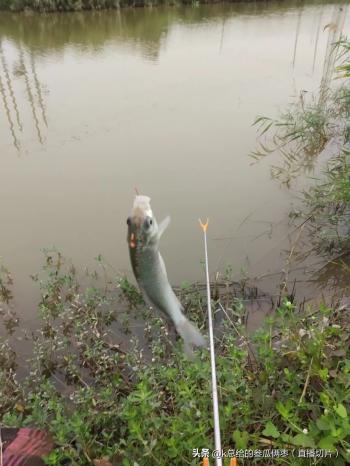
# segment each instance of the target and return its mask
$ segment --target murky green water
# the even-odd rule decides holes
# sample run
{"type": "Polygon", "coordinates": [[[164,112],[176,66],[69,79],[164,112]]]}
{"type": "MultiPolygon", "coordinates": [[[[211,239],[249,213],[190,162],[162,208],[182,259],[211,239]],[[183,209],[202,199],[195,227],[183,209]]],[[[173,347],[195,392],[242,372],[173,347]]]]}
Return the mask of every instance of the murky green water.
{"type": "Polygon", "coordinates": [[[0,255],[14,274],[17,306],[26,317],[32,317],[36,296],[29,275],[38,271],[42,262],[41,248],[54,245],[78,265],[90,265],[100,252],[118,270],[130,272],[126,240],[126,219],[133,200],[134,186],[152,197],[154,213],[160,218],[170,213],[173,221],[162,243],[162,250],[172,283],[204,278],[201,262],[203,255],[202,235],[197,223],[198,216],[210,218],[209,239],[210,266],[213,273],[231,264],[236,278],[244,270],[254,275],[280,270],[282,262],[281,250],[288,242],[287,216],[294,192],[280,189],[278,183],[270,181],[269,166],[274,159],[252,166],[248,154],[255,147],[256,131],[251,125],[257,114],[275,116],[303,90],[317,91],[322,79],[327,42],[332,28],[325,26],[333,21],[340,7],[344,32],[350,33],[350,18],[346,16],[347,6],[335,3],[307,4],[286,1],[282,3],[239,4],[42,15],[0,13],[0,95],[0,190],[1,210],[0,255]]]}

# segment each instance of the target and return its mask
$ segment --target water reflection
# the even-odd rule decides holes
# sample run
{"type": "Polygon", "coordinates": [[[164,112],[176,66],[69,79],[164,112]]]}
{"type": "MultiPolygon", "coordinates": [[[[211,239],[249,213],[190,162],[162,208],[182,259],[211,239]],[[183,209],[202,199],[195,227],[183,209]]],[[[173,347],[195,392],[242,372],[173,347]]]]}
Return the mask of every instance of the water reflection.
{"type": "Polygon", "coordinates": [[[0,91],[4,108],[7,119],[9,126],[9,128],[13,143],[14,147],[18,150],[20,149],[19,141],[16,134],[16,131],[14,123],[12,119],[11,112],[8,102],[7,97],[6,91],[2,77],[0,76],[0,91]]]}
{"type": "Polygon", "coordinates": [[[318,15],[318,20],[316,30],[316,34],[314,48],[313,60],[312,67],[312,73],[314,72],[315,68],[317,54],[319,41],[319,37],[321,28],[321,23],[323,15],[323,11],[321,8],[320,11],[318,15]]]}
{"type": "Polygon", "coordinates": [[[324,27],[324,30],[328,28],[328,36],[326,53],[324,60],[322,78],[320,88],[319,104],[324,105],[327,96],[327,92],[332,78],[337,58],[337,51],[335,47],[335,43],[340,40],[343,32],[348,5],[346,5],[339,7],[335,7],[333,13],[331,22],[324,27]]]}
{"type": "Polygon", "coordinates": [[[38,103],[41,113],[43,121],[46,127],[48,126],[47,121],[45,106],[41,89],[41,85],[39,81],[36,69],[35,60],[33,52],[30,52],[30,64],[33,77],[36,91],[38,99],[38,103]]]}
{"type": "MultiPolygon", "coordinates": [[[[223,51],[225,34],[225,24],[239,15],[251,16],[284,15],[296,9],[297,18],[292,56],[292,66],[296,66],[304,7],[312,5],[322,5],[322,1],[312,0],[301,3],[297,0],[291,0],[287,2],[249,3],[240,3],[232,5],[214,5],[194,7],[148,8],[106,12],[79,12],[67,14],[54,14],[46,15],[1,13],[0,18],[0,90],[3,107],[8,123],[8,127],[13,146],[20,152],[23,129],[23,98],[18,99],[15,94],[22,91],[19,86],[13,83],[13,79],[22,79],[25,91],[26,101],[30,108],[31,122],[34,126],[37,140],[42,145],[45,141],[45,134],[48,124],[47,111],[44,99],[43,88],[38,75],[36,61],[54,53],[64,54],[67,47],[73,46],[84,52],[101,54],[104,46],[111,43],[117,43],[126,49],[131,47],[149,61],[157,61],[162,47],[166,47],[167,37],[179,24],[187,24],[191,25],[213,23],[220,24],[219,52],[223,51]],[[13,71],[9,70],[11,62],[13,71]]],[[[335,3],[331,21],[326,26],[323,21],[323,8],[319,8],[313,51],[312,73],[314,74],[320,36],[323,31],[328,30],[327,48],[324,60],[319,101],[323,102],[330,82],[335,59],[333,43],[340,38],[343,29],[348,6],[335,3]]]]}
{"type": "MultiPolygon", "coordinates": [[[[279,120],[290,125],[286,131],[284,125],[274,125],[272,132],[268,133],[266,146],[262,143],[257,145],[257,150],[251,154],[258,160],[269,153],[275,152],[282,156],[282,161],[271,169],[273,177],[284,183],[289,187],[292,179],[294,181],[300,174],[318,176],[322,172],[322,159],[329,159],[334,154],[334,150],[339,152],[338,135],[336,131],[332,132],[328,123],[329,118],[328,113],[327,100],[332,94],[334,73],[336,74],[336,63],[343,50],[337,45],[345,32],[344,27],[348,9],[348,5],[334,5],[330,14],[323,16],[325,11],[321,8],[318,16],[314,44],[309,40],[313,49],[312,68],[312,76],[315,72],[316,61],[321,33],[326,41],[323,48],[324,52],[320,59],[322,71],[319,81],[319,86],[310,93],[307,89],[299,88],[299,96],[294,98],[292,105],[286,106],[279,116],[279,120]],[[326,123],[313,127],[314,139],[309,136],[309,141],[301,137],[302,133],[309,124],[311,115],[314,120],[326,123]],[[321,22],[324,17],[324,24],[321,22]]],[[[297,14],[296,29],[294,42],[292,63],[293,71],[296,67],[299,39],[302,38],[303,6],[301,6],[297,14]]],[[[261,137],[268,131],[269,119],[260,129],[261,137]]],[[[300,46],[302,57],[304,50],[300,46]]],[[[309,10],[305,16],[309,17],[309,10]]]]}
{"type": "Polygon", "coordinates": [[[229,18],[239,15],[251,16],[284,15],[295,9],[299,10],[296,37],[296,43],[298,38],[303,7],[308,6],[329,5],[333,3],[337,5],[343,1],[304,0],[289,0],[284,2],[279,1],[239,3],[229,4],[169,7],[145,8],[103,12],[96,11],[88,12],[77,12],[66,14],[54,14],[45,15],[0,13],[0,38],[6,38],[22,44],[39,54],[56,51],[62,51],[68,44],[91,50],[100,51],[103,46],[110,41],[117,41],[127,43],[142,51],[147,58],[156,59],[164,39],[172,28],[178,24],[193,25],[212,22],[222,25],[221,46],[223,42],[225,21],[229,18]]]}
{"type": "Polygon", "coordinates": [[[42,88],[36,68],[35,58],[33,52],[29,52],[25,53],[21,44],[17,46],[7,47],[0,40],[0,89],[1,97],[13,145],[19,153],[21,149],[21,135],[24,129],[24,119],[22,113],[25,113],[25,104],[28,103],[31,110],[32,119],[30,119],[34,124],[38,141],[42,144],[44,143],[43,131],[40,126],[48,126],[42,88]],[[23,77],[26,98],[24,100],[21,91],[21,81],[23,77]],[[12,63],[12,72],[11,72],[9,63],[12,63]],[[10,57],[12,58],[7,58],[7,52],[10,57]],[[39,110],[41,117],[37,114],[39,110]],[[17,93],[21,97],[16,97],[17,93]]]}
{"type": "MultiPolygon", "coordinates": [[[[19,53],[19,61],[20,67],[23,71],[23,75],[25,83],[26,93],[27,97],[32,113],[33,119],[35,126],[39,142],[42,144],[43,140],[40,128],[40,126],[37,114],[36,107],[31,84],[25,63],[23,50],[20,46],[19,53]]],[[[40,106],[40,99],[39,104],[40,106]]]]}
{"type": "Polygon", "coordinates": [[[337,290],[340,295],[340,291],[341,292],[349,297],[350,287],[350,259],[349,255],[344,255],[340,257],[327,262],[320,267],[318,271],[313,274],[312,280],[315,285],[321,290],[337,290]]]}
{"type": "MultiPolygon", "coordinates": [[[[348,4],[342,5],[334,5],[332,17],[331,21],[327,24],[322,24],[322,20],[324,12],[322,8],[319,10],[316,31],[316,36],[314,42],[314,48],[312,68],[312,74],[315,70],[315,66],[320,36],[320,32],[328,31],[327,45],[323,65],[323,70],[320,88],[320,103],[324,103],[325,94],[330,84],[335,65],[336,58],[336,51],[334,45],[342,36],[348,9],[348,4]]],[[[298,12],[292,62],[294,68],[296,63],[298,44],[303,13],[303,4],[298,12]]]]}
{"type": "Polygon", "coordinates": [[[298,44],[298,40],[299,38],[301,21],[302,17],[303,7],[301,6],[298,13],[298,19],[296,28],[296,32],[294,45],[293,58],[293,68],[295,67],[296,57],[298,44]]]}
{"type": "MultiPolygon", "coordinates": [[[[13,106],[15,112],[18,125],[20,131],[22,131],[23,127],[20,118],[16,99],[14,93],[12,85],[9,71],[7,63],[5,57],[2,45],[0,42],[0,56],[2,68],[6,79],[6,83],[10,94],[13,106]]],[[[4,98],[6,101],[6,98],[4,94],[4,98]]]]}

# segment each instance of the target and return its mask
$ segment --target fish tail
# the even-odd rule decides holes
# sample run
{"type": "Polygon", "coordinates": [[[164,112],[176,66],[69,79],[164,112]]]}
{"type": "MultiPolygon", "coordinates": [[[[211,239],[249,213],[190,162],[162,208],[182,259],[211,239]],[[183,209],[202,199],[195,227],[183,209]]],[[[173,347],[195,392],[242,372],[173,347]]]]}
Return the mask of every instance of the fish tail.
{"type": "Polygon", "coordinates": [[[207,342],[196,326],[186,318],[180,322],[176,327],[176,329],[180,336],[183,338],[185,351],[190,358],[194,357],[193,356],[193,346],[202,347],[206,346],[207,342]]]}

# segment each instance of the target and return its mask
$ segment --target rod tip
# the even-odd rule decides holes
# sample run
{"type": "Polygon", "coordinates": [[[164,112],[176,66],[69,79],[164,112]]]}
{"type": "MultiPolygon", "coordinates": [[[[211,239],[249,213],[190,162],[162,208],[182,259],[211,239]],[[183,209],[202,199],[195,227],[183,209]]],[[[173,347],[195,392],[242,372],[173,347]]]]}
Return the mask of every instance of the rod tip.
{"type": "Polygon", "coordinates": [[[202,227],[204,233],[205,232],[206,232],[208,227],[209,221],[209,220],[207,217],[206,223],[204,223],[200,220],[202,219],[199,219],[200,226],[202,227]]]}

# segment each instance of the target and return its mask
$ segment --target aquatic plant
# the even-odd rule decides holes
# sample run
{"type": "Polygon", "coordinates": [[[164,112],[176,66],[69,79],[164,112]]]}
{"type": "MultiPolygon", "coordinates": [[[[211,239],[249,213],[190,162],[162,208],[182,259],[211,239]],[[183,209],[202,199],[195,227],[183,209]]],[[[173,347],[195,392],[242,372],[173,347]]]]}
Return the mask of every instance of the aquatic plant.
{"type": "MultiPolygon", "coordinates": [[[[270,118],[266,116],[258,116],[252,124],[258,127],[259,139],[257,148],[250,154],[256,161],[272,153],[279,153],[282,157],[282,163],[271,167],[272,176],[289,186],[293,179],[301,173],[310,172],[315,166],[317,158],[325,148],[327,143],[337,137],[346,145],[349,141],[350,89],[350,84],[346,81],[333,88],[329,87],[320,89],[320,95],[308,97],[306,92],[302,91],[296,102],[291,104],[277,119],[270,118]]],[[[333,53],[337,56],[335,71],[337,78],[346,78],[349,65],[349,41],[344,37],[333,45],[333,53]]]]}
{"type": "Polygon", "coordinates": [[[302,171],[312,168],[314,164],[314,157],[321,152],[332,135],[332,131],[330,125],[329,112],[328,108],[315,102],[307,105],[304,102],[303,93],[300,96],[300,102],[291,105],[289,109],[276,120],[265,116],[261,116],[257,117],[253,124],[259,126],[260,137],[266,133],[273,131],[272,139],[269,144],[260,142],[258,148],[250,154],[253,158],[258,159],[271,153],[277,151],[283,156],[283,166],[272,166],[272,175],[281,180],[288,185],[292,179],[302,171]]]}
{"type": "Polygon", "coordinates": [[[350,152],[345,150],[333,163],[328,165],[324,173],[324,177],[323,181],[319,183],[308,191],[304,193],[305,214],[309,214],[310,219],[308,227],[316,241],[313,241],[318,254],[336,255],[343,254],[350,250],[350,241],[349,237],[350,229],[349,225],[350,205],[350,152]]]}
{"type": "Polygon", "coordinates": [[[305,102],[303,97],[276,120],[263,117],[256,118],[255,124],[260,127],[260,136],[269,138],[269,143],[260,143],[260,147],[251,155],[257,160],[277,150],[282,156],[282,164],[272,167],[272,174],[279,180],[289,185],[296,176],[308,170],[311,171],[318,162],[318,157],[329,141],[337,141],[336,149],[327,159],[317,178],[314,175],[314,184],[300,193],[301,203],[297,212],[291,212],[290,217],[297,220],[307,234],[307,241],[310,246],[309,250],[298,255],[300,260],[312,254],[325,256],[329,262],[320,271],[321,275],[331,262],[336,261],[342,270],[342,277],[349,269],[343,265],[348,262],[346,258],[350,254],[349,229],[350,202],[350,167],[349,163],[350,149],[350,84],[349,79],[350,41],[344,37],[334,45],[338,57],[334,71],[336,86],[328,91],[322,101],[313,98],[313,103],[305,102]],[[271,131],[273,136],[269,137],[271,131]]]}
{"type": "Polygon", "coordinates": [[[340,54],[338,60],[343,60],[343,62],[336,67],[336,71],[340,74],[339,78],[350,78],[350,66],[349,59],[350,47],[350,43],[347,39],[346,37],[343,37],[337,44],[340,50],[340,54]]]}
{"type": "MultiPolygon", "coordinates": [[[[349,225],[350,205],[350,149],[349,145],[350,141],[350,83],[346,80],[333,94],[332,98],[333,112],[339,117],[338,124],[338,131],[341,135],[342,149],[326,163],[321,176],[317,183],[308,190],[303,193],[303,199],[304,207],[302,216],[308,220],[307,227],[311,241],[317,254],[325,255],[333,261],[337,258],[342,260],[350,251],[349,235],[350,231],[349,225]]],[[[341,72],[341,78],[346,75],[350,60],[350,43],[344,39],[338,43],[343,61],[342,65],[337,67],[337,72],[341,72]]]]}
{"type": "MultiPolygon", "coordinates": [[[[14,340],[2,340],[0,347],[0,423],[6,426],[35,426],[51,431],[57,448],[46,458],[46,464],[98,464],[99,459],[126,466],[141,464],[145,466],[199,464],[195,452],[213,446],[209,358],[206,350],[199,352],[196,359],[189,363],[180,347],[168,333],[166,324],[140,303],[131,309],[129,300],[124,301],[123,294],[131,288],[123,277],[124,293],[118,293],[118,277],[105,281],[105,274],[94,273],[83,277],[60,254],[46,251],[45,271],[35,278],[41,289],[38,329],[33,336],[34,352],[27,366],[30,374],[19,382],[16,369],[21,360],[20,350],[13,351],[14,340]],[[146,315],[145,327],[148,351],[132,339],[126,351],[116,333],[115,323],[123,312],[139,315],[141,309],[146,315]]],[[[289,456],[264,459],[264,464],[305,464],[305,459],[291,457],[291,449],[324,449],[339,453],[338,458],[332,457],[332,464],[345,466],[350,460],[350,425],[349,421],[350,377],[350,308],[338,305],[301,309],[284,298],[275,313],[267,319],[265,327],[252,336],[247,335],[244,323],[245,303],[231,297],[225,309],[223,329],[217,342],[217,365],[223,450],[237,449],[262,451],[281,448],[290,451],[289,456]]],[[[198,284],[180,289],[192,314],[197,306],[197,321],[202,327],[205,313],[197,305],[200,301],[198,284]]],[[[329,464],[329,457],[315,459],[315,464],[329,464]]],[[[8,282],[6,297],[11,294],[8,282]]]]}

